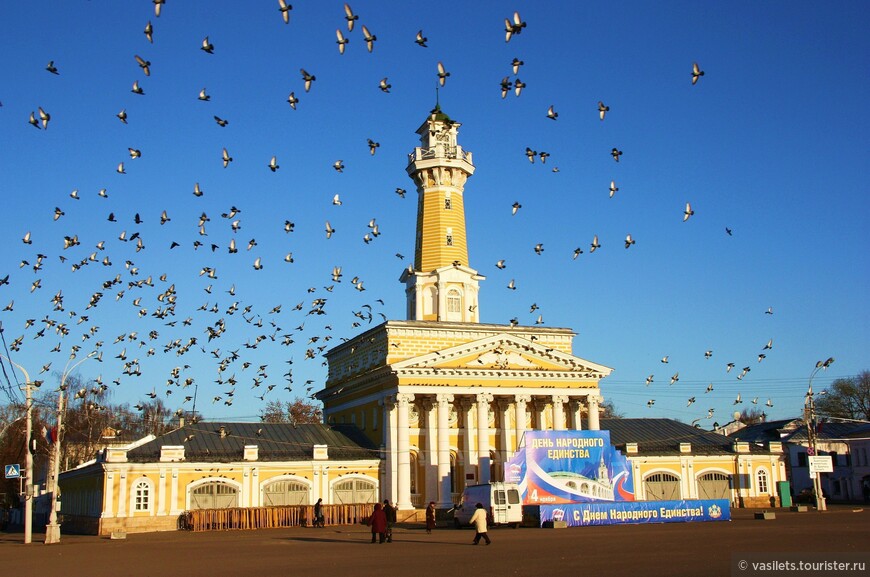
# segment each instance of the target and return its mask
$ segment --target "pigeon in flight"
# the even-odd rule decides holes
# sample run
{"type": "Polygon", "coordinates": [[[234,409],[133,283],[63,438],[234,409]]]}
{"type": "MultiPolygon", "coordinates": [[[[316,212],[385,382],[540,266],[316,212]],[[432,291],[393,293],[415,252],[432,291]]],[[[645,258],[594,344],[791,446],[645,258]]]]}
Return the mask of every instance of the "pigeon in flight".
{"type": "Polygon", "coordinates": [[[354,14],[349,4],[345,3],[344,6],[345,16],[347,23],[348,31],[351,32],[354,27],[354,23],[359,17],[354,14]]]}
{"type": "Polygon", "coordinates": [[[550,105],[547,111],[547,118],[554,120],[558,119],[558,112],[555,111],[553,105],[550,105]]]}
{"type": "Polygon", "coordinates": [[[338,49],[340,54],[345,54],[345,47],[349,40],[345,38],[341,30],[336,28],[336,36],[337,38],[336,42],[338,45],[338,49]]]}
{"type": "Polygon", "coordinates": [[[289,13],[292,9],[292,5],[288,4],[285,0],[278,0],[279,6],[279,11],[281,12],[282,18],[285,24],[289,24],[289,20],[290,16],[289,13]]]}
{"type": "Polygon", "coordinates": [[[692,77],[692,85],[695,85],[698,81],[700,77],[704,75],[704,71],[700,69],[698,62],[693,62],[692,77]]]}
{"type": "Polygon", "coordinates": [[[441,87],[445,86],[446,78],[450,76],[450,73],[445,70],[443,63],[439,61],[437,64],[438,73],[437,74],[439,81],[441,87]]]}
{"type": "Polygon", "coordinates": [[[366,43],[368,52],[370,53],[373,51],[373,47],[374,43],[377,39],[376,35],[371,34],[365,25],[363,24],[362,29],[363,36],[366,43]]]}

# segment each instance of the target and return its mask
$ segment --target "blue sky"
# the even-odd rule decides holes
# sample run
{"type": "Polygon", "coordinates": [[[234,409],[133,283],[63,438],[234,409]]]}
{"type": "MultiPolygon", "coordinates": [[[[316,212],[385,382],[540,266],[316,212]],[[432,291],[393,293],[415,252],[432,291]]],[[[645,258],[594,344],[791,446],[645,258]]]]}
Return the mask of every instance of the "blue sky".
{"type": "Polygon", "coordinates": [[[112,384],[113,401],[135,403],[156,391],[174,410],[190,392],[165,384],[175,366],[198,384],[198,409],[210,418],[254,418],[266,401],[304,397],[323,386],[323,357],[305,360],[305,350],[357,334],[353,312],[367,304],[390,319],[404,319],[404,293],[398,277],[413,255],[416,195],[405,171],[407,155],[419,142],[414,132],[434,105],[438,61],[451,73],[439,96],[443,110],[462,124],[459,139],[478,167],[464,193],[471,265],[487,276],[479,296],[482,322],[532,324],[540,313],[546,325],[573,328],[575,355],[616,369],[602,384],[604,393],[627,416],[671,417],[707,426],[757,402],[772,417],[797,416],[816,360],[834,356],[837,363],[816,378],[817,388],[870,367],[868,348],[867,166],[870,90],[866,3],[788,2],[689,3],[439,2],[435,8],[404,2],[352,2],[359,19],[348,33],[342,2],[296,2],[286,26],[275,2],[168,1],[158,19],[151,2],[89,1],[7,5],[0,27],[0,185],[4,200],[2,239],[0,306],[15,305],[0,315],[6,346],[24,337],[13,359],[34,375],[51,360],[50,373],[64,369],[72,345],[80,345],[79,359],[102,340],[103,362],[86,361],[77,372],[112,384]],[[523,94],[502,99],[499,84],[520,58],[523,94]],[[217,384],[219,359],[238,349],[240,357],[222,376],[237,379],[232,405],[224,404],[231,386],[217,384]],[[517,9],[529,26],[506,43],[503,21],[517,9]],[[174,318],[153,318],[169,285],[177,292],[174,318]],[[52,116],[46,131],[29,126],[27,117],[40,106],[52,116]],[[142,376],[123,375],[122,351],[138,361],[142,376]],[[193,337],[199,342],[181,357],[167,343],[193,337]],[[36,339],[46,317],[70,328],[63,339],[50,327],[36,339]],[[545,164],[526,160],[525,147],[551,153],[545,164]],[[314,298],[327,298],[326,315],[306,315],[314,298]],[[362,242],[373,217],[383,234],[370,244],[362,242]],[[326,292],[333,266],[343,266],[344,280],[326,292]],[[227,329],[208,343],[206,328],[223,319],[227,329]],[[378,37],[372,53],[366,52],[362,24],[378,37]],[[309,93],[304,92],[301,67],[317,77],[309,93]],[[336,47],[336,28],[350,40],[342,56],[336,47]],[[693,87],[690,74],[695,60],[706,73],[693,87]],[[73,272],[70,266],[96,252],[98,260],[73,272]],[[261,386],[251,389],[260,364],[268,365],[261,386]],[[596,111],[599,99],[612,108],[602,123],[596,111]],[[138,232],[146,248],[117,239],[138,232]],[[62,238],[75,235],[82,244],[64,251],[62,238]],[[215,47],[212,55],[199,49],[206,35],[215,47]],[[323,231],[327,219],[338,232],[328,241],[323,231]],[[413,42],[419,29],[428,39],[427,49],[413,42]],[[154,287],[127,287],[151,275],[154,287]],[[85,308],[96,291],[104,293],[97,307],[85,308]],[[133,57],[151,62],[147,78],[133,57]],[[388,95],[377,87],[384,76],[393,87],[388,95]],[[295,111],[286,102],[291,90],[300,101],[295,111]],[[381,145],[372,157],[365,142],[370,138],[381,145]],[[215,280],[199,274],[204,266],[217,270],[215,280]],[[348,282],[354,275],[363,280],[364,293],[348,282]],[[274,173],[266,167],[274,154],[281,168],[274,173]],[[618,164],[609,155],[614,146],[624,152],[618,164]],[[220,217],[234,207],[242,210],[233,220],[220,217]],[[50,302],[62,290],[63,312],[50,302]],[[550,104],[560,115],[555,122],[545,116],[550,104]],[[340,175],[331,166],[340,158],[347,167],[340,175]],[[696,213],[683,223],[686,201],[696,213]],[[603,246],[589,254],[593,234],[603,246]],[[142,33],[150,20],[154,44],[142,33]],[[292,358],[292,385],[283,377],[292,358]],[[234,159],[222,167],[222,148],[234,159]],[[145,95],[130,92],[137,80],[145,95]],[[209,217],[200,236],[200,214],[209,217]],[[226,251],[233,237],[239,253],[226,251]],[[611,179],[620,190],[608,197],[611,179]],[[624,249],[627,233],[637,244],[624,249]],[[128,124],[114,116],[124,108],[128,124]],[[47,255],[36,272],[37,253],[47,255]],[[104,289],[118,274],[122,283],[104,289]]]}

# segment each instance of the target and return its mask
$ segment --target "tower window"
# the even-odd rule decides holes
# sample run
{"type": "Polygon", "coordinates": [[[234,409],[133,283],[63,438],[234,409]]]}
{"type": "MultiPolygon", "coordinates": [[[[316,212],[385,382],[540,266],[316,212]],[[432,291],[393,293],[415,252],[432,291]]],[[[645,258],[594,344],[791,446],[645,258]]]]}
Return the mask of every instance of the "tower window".
{"type": "Polygon", "coordinates": [[[461,313],[461,296],[458,290],[452,289],[447,293],[447,309],[448,313],[461,313]]]}
{"type": "Polygon", "coordinates": [[[453,246],[453,238],[452,229],[453,228],[449,227],[446,230],[446,245],[449,246],[453,246]]]}
{"type": "Polygon", "coordinates": [[[444,206],[445,210],[451,210],[452,208],[451,202],[451,198],[447,197],[446,196],[444,206]]]}

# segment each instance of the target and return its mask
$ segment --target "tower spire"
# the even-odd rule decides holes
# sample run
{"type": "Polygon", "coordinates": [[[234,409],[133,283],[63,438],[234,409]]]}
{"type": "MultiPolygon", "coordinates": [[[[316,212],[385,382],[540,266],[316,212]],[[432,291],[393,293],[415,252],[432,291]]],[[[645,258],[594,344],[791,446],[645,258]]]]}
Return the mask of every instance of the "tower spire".
{"type": "Polygon", "coordinates": [[[463,196],[465,182],[474,172],[471,152],[463,150],[457,141],[459,124],[441,110],[436,87],[436,106],[417,131],[420,136],[420,144],[409,156],[409,163],[406,170],[417,186],[418,198],[417,221],[414,264],[403,273],[400,280],[406,284],[407,316],[409,320],[429,320],[467,322],[479,322],[478,295],[478,282],[485,279],[469,266],[463,196]]]}

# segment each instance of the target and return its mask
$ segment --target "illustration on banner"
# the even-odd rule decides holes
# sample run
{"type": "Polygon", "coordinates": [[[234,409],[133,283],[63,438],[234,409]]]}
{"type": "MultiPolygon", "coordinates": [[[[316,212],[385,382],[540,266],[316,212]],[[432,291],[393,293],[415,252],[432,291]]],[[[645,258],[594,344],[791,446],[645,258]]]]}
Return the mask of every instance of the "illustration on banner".
{"type": "Polygon", "coordinates": [[[525,432],[523,444],[511,460],[505,464],[505,482],[519,483],[524,504],[557,504],[605,501],[634,501],[634,489],[631,465],[625,456],[611,445],[609,431],[531,430],[525,432]]]}

